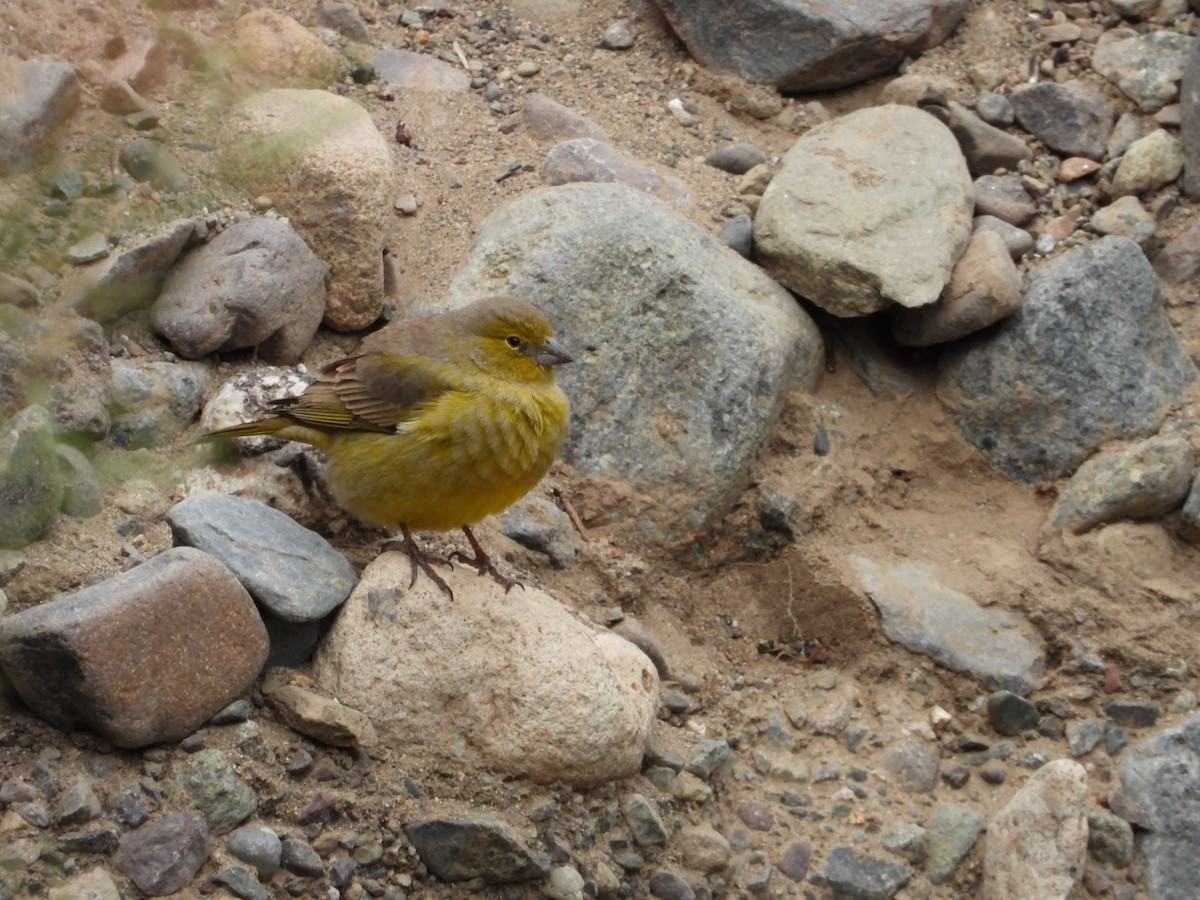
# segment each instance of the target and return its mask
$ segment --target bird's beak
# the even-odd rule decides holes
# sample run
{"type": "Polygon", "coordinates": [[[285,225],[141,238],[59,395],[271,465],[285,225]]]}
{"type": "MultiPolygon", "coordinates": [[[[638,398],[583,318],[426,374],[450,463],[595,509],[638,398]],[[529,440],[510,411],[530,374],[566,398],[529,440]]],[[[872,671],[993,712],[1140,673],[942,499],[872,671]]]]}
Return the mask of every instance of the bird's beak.
{"type": "Polygon", "coordinates": [[[537,347],[532,357],[539,365],[552,366],[573,362],[575,358],[558,342],[554,338],[549,338],[537,347]]]}

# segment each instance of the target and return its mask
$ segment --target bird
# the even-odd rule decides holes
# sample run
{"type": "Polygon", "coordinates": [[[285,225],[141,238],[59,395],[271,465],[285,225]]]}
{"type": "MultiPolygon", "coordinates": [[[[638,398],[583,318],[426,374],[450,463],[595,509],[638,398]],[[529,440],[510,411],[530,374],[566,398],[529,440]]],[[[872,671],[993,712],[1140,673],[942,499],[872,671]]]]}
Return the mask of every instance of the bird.
{"type": "Polygon", "coordinates": [[[453,600],[453,592],[414,539],[411,532],[463,530],[475,557],[455,551],[447,562],[460,561],[493,578],[507,593],[516,582],[500,573],[469,526],[508,507],[534,488],[556,459],[567,434],[570,401],[555,380],[555,368],[575,359],[555,338],[547,317],[533,304],[508,296],[491,296],[448,312],[397,320],[363,339],[354,355],[330,363],[300,396],[271,401],[271,417],[210,431],[202,441],[267,434],[312,445],[323,453],[337,504],[362,521],[401,532],[383,548],[405,551],[411,564],[411,589],[421,570],[453,600]]]}

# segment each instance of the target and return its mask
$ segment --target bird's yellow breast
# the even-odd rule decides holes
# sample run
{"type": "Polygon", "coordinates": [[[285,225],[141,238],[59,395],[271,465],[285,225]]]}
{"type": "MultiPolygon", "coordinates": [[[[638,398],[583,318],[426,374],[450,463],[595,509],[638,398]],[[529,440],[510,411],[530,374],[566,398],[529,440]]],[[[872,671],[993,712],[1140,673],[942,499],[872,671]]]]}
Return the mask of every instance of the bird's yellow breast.
{"type": "Polygon", "coordinates": [[[391,433],[352,431],[331,434],[327,453],[332,484],[342,506],[363,520],[393,529],[402,523],[413,530],[447,530],[471,524],[506,508],[535,486],[555,459],[566,435],[569,408],[566,396],[554,383],[529,386],[491,383],[446,392],[391,433]]]}

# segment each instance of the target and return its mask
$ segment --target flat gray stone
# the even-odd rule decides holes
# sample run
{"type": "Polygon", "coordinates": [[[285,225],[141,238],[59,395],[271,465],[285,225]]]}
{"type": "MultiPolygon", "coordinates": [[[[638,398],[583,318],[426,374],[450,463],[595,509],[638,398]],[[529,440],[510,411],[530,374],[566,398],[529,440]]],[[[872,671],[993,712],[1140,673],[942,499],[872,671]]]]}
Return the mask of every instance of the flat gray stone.
{"type": "Polygon", "coordinates": [[[291,622],[306,622],[321,619],[347,599],[358,579],[350,563],[323,538],[288,516],[264,504],[225,494],[202,494],[183,500],[169,510],[166,517],[177,542],[193,546],[214,556],[231,569],[254,598],[276,616],[291,622]]]}
{"type": "Polygon", "coordinates": [[[1094,70],[1112,82],[1144,112],[1155,112],[1178,97],[1179,87],[1189,55],[1200,42],[1197,38],[1167,29],[1155,29],[1141,35],[1122,40],[1109,41],[1098,44],[1093,52],[1091,63],[1094,70]]]}
{"type": "Polygon", "coordinates": [[[849,900],[890,900],[912,877],[912,870],[907,866],[859,855],[847,847],[836,847],[829,853],[821,864],[811,875],[810,881],[817,886],[828,888],[834,897],[849,900]]]}
{"type": "Polygon", "coordinates": [[[546,857],[531,850],[507,824],[487,817],[473,817],[465,819],[416,821],[406,826],[405,833],[423,863],[440,880],[453,882],[479,878],[490,884],[524,881],[543,876],[549,871],[550,863],[546,857]]]}
{"type": "Polygon", "coordinates": [[[0,176],[19,174],[33,168],[38,155],[56,129],[79,108],[82,93],[81,85],[73,67],[67,63],[44,58],[36,58],[24,61],[17,70],[16,92],[0,97],[0,176]]]}
{"type": "Polygon", "coordinates": [[[849,560],[863,590],[879,610],[886,637],[913,650],[925,653],[947,668],[974,677],[991,690],[1007,690],[1020,695],[1028,694],[1045,669],[1041,642],[1032,626],[1005,609],[980,607],[972,598],[943,586],[931,564],[910,561],[886,569],[867,557],[853,556],[849,560]]]}
{"type": "Polygon", "coordinates": [[[928,851],[925,866],[926,875],[932,884],[943,884],[951,880],[962,861],[971,850],[983,830],[984,820],[980,814],[969,808],[950,804],[940,804],[924,825],[928,851]]]}

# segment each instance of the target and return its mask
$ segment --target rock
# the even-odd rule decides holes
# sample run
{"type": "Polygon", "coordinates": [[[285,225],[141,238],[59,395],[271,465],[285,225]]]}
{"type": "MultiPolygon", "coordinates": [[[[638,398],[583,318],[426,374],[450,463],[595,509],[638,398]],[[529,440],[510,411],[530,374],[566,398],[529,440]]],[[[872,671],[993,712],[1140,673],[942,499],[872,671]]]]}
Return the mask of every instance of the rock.
{"type": "Polygon", "coordinates": [[[856,900],[890,900],[912,877],[912,871],[906,866],[858,855],[849,847],[835,847],[828,855],[824,861],[812,874],[810,881],[817,886],[828,888],[835,897],[856,900]]]}
{"type": "Polygon", "coordinates": [[[572,866],[557,866],[550,870],[543,891],[544,895],[554,900],[583,900],[586,882],[577,869],[572,866]]]}
{"type": "Polygon", "coordinates": [[[55,448],[63,475],[63,494],[59,509],[63,514],[76,518],[89,518],[100,513],[104,506],[104,489],[91,463],[83,453],[71,446],[59,444],[55,448]]]}
{"type": "Polygon", "coordinates": [[[764,164],[768,162],[767,156],[753,144],[741,142],[721,145],[713,149],[704,160],[707,165],[732,174],[741,175],[747,172],[755,166],[764,164]]]}
{"type": "Polygon", "coordinates": [[[1195,377],[1195,368],[1183,352],[1162,308],[1154,273],[1137,245],[1125,238],[1107,237],[1047,262],[1032,278],[1021,310],[1001,323],[984,339],[952,351],[941,361],[937,387],[939,397],[953,412],[969,441],[989,454],[992,464],[1010,476],[1029,483],[1066,475],[1106,440],[1143,436],[1156,430],[1163,411],[1195,377]]]}
{"type": "Polygon", "coordinates": [[[297,21],[272,9],[254,9],[238,18],[234,25],[232,48],[238,67],[266,84],[296,87],[323,87],[333,80],[340,66],[339,55],[297,21]]]}
{"type": "Polygon", "coordinates": [[[176,548],[164,552],[128,572],[0,620],[0,667],[27,706],[57,727],[70,731],[86,725],[118,747],[129,748],[184,738],[251,685],[267,655],[266,633],[249,596],[230,572],[215,559],[190,548],[176,548]]]}
{"type": "Polygon", "coordinates": [[[559,380],[571,400],[573,422],[588,422],[587,429],[572,427],[562,457],[583,474],[623,479],[639,490],[656,490],[656,507],[639,516],[636,527],[646,533],[683,533],[715,519],[743,486],[761,445],[771,431],[786,385],[814,386],[822,368],[824,348],[816,327],[786,290],[661,202],[620,185],[576,184],[528,193],[500,208],[479,226],[468,261],[450,286],[448,305],[420,304],[418,311],[438,311],[502,292],[524,297],[546,313],[564,345],[605,360],[604,366],[565,366],[559,380]],[[669,427],[658,419],[661,409],[673,410],[669,427]],[[501,269],[493,264],[500,256],[510,261],[501,269]]]}
{"type": "MultiPolygon", "coordinates": [[[[1032,152],[1024,140],[984,121],[965,106],[954,101],[949,101],[944,105],[937,103],[919,103],[920,107],[938,118],[948,126],[958,141],[972,177],[988,176],[998,169],[1015,170],[1020,163],[1032,159],[1032,152]]],[[[1013,116],[1010,102],[1003,98],[1010,124],[1013,116]]]]}
{"type": "Polygon", "coordinates": [[[1079,758],[1088,754],[1098,745],[1102,737],[1102,731],[1100,725],[1096,720],[1087,719],[1082,721],[1068,723],[1066,727],[1066,735],[1070,751],[1073,758],[1079,758]]]}
{"type": "Polygon", "coordinates": [[[607,142],[607,135],[600,125],[539,92],[532,92],[525,97],[522,109],[522,120],[527,130],[533,137],[544,140],[562,141],[577,138],[587,138],[603,142],[607,142]]]}
{"type": "Polygon", "coordinates": [[[41,406],[31,406],[19,412],[0,427],[0,547],[19,548],[39,539],[50,527],[57,515],[63,499],[63,473],[57,461],[54,424],[48,412],[41,406]]]}
{"type": "Polygon", "coordinates": [[[1121,161],[1112,182],[1112,194],[1117,197],[1129,194],[1137,194],[1161,188],[1178,178],[1184,167],[1184,151],[1182,142],[1165,130],[1157,130],[1131,144],[1121,161]]]}
{"type": "Polygon", "coordinates": [[[970,236],[972,190],[966,166],[953,135],[932,116],[910,107],[886,106],[861,110],[811,129],[792,146],[764,194],[754,224],[754,242],[760,263],[780,282],[837,316],[861,316],[897,303],[911,308],[936,301],[970,236]]]}
{"type": "Polygon", "coordinates": [[[710,778],[714,772],[731,759],[731,749],[727,741],[718,739],[704,739],[698,744],[696,752],[686,764],[686,771],[701,778],[710,778]]]}
{"type": "Polygon", "coordinates": [[[651,194],[685,208],[690,204],[690,196],[686,184],[674,176],[662,176],[648,166],[621,154],[605,141],[585,137],[569,139],[554,146],[547,155],[542,171],[543,183],[554,186],[578,182],[615,182],[651,194]]]}
{"type": "Polygon", "coordinates": [[[1073,182],[1092,174],[1102,168],[1099,162],[1081,157],[1069,157],[1060,164],[1058,176],[1059,181],[1065,183],[1073,182]]]}
{"type": "Polygon", "coordinates": [[[1123,819],[1107,811],[1101,809],[1087,810],[1087,846],[1090,857],[1100,863],[1122,869],[1129,867],[1133,860],[1134,848],[1134,838],[1132,826],[1123,819]]]}
{"type": "Polygon", "coordinates": [[[45,58],[33,58],[21,63],[16,73],[14,92],[0,96],[0,176],[16,175],[30,170],[55,130],[70,118],[79,107],[81,98],[81,86],[74,68],[69,64],[45,58]]]}
{"type": "Polygon", "coordinates": [[[270,894],[256,879],[254,875],[242,867],[231,867],[222,870],[211,877],[211,881],[227,888],[230,893],[242,900],[270,900],[270,894]]]}
{"type": "Polygon", "coordinates": [[[1087,774],[1082,765],[1069,760],[1055,760],[1039,769],[991,820],[985,845],[983,895],[990,900],[1035,900],[1066,899],[1080,882],[1086,860],[1088,829],[1084,808],[1087,792],[1087,774]]]}
{"type": "Polygon", "coordinates": [[[1159,704],[1149,701],[1127,701],[1113,700],[1104,705],[1104,712],[1114,724],[1124,727],[1144,728],[1153,727],[1156,723],[1160,713],[1159,704]]]}
{"type": "Polygon", "coordinates": [[[623,18],[615,21],[608,26],[601,38],[599,45],[602,49],[615,50],[626,50],[632,47],[636,38],[636,32],[630,19],[623,18]]]}
{"type": "Polygon", "coordinates": [[[112,253],[101,264],[75,270],[80,275],[63,291],[80,314],[104,324],[114,321],[126,313],[148,307],[157,296],[168,271],[189,243],[196,239],[203,220],[191,219],[178,219],[169,223],[156,233],[126,249],[112,253]]]}
{"type": "Polygon", "coordinates": [[[1020,226],[1031,220],[1037,211],[1036,204],[1023,186],[1019,177],[1010,175],[1001,176],[985,175],[975,180],[974,184],[975,206],[976,214],[993,216],[1013,225],[1020,226]]]}
{"type": "Polygon", "coordinates": [[[568,567],[575,561],[577,555],[574,542],[575,530],[568,516],[558,506],[541,496],[528,495],[499,516],[500,527],[504,535],[529,549],[546,554],[554,568],[561,569],[568,567]]]}
{"type": "Polygon", "coordinates": [[[290,838],[282,840],[281,845],[280,865],[284,870],[303,877],[321,877],[327,872],[320,856],[313,847],[301,839],[290,838]]]}
{"type": "Polygon", "coordinates": [[[80,777],[64,792],[57,802],[54,812],[55,823],[59,825],[81,825],[98,818],[102,812],[101,803],[90,780],[85,777],[80,777]]]}
{"type": "Polygon", "coordinates": [[[172,443],[195,419],[210,380],[210,367],[201,364],[160,362],[137,364],[115,361],[112,367],[112,422],[106,441],[109,445],[121,448],[162,447],[172,443]]]}
{"type": "Polygon", "coordinates": [[[725,223],[719,231],[717,236],[720,241],[748,260],[753,260],[753,221],[750,216],[743,214],[734,217],[725,223]]]}
{"type": "Polygon", "coordinates": [[[1005,609],[980,607],[972,598],[943,586],[931,564],[913,561],[887,568],[867,557],[853,556],[849,560],[861,587],[881,613],[883,630],[889,639],[930,656],[939,664],[977,679],[991,690],[1007,690],[1020,695],[1028,694],[1045,669],[1041,641],[1031,627],[1005,609]]]}
{"type": "Polygon", "coordinates": [[[1018,311],[1022,302],[1022,279],[1003,237],[995,231],[984,228],[973,233],[965,251],[954,267],[948,283],[937,303],[915,308],[893,307],[892,332],[898,342],[907,346],[926,346],[953,341],[987,327],[1018,311]]]}
{"type": "Polygon", "coordinates": [[[1185,154],[1185,167],[1182,185],[1185,194],[1190,198],[1195,199],[1200,196],[1200,44],[1194,46],[1189,54],[1182,78],[1180,92],[1181,117],[1180,132],[1185,154]]]}
{"type": "Polygon", "coordinates": [[[739,819],[749,828],[754,831],[769,832],[775,826],[775,819],[770,807],[766,804],[755,800],[740,804],[736,809],[736,813],[739,819]]]}
{"type": "Polygon", "coordinates": [[[732,857],[732,853],[729,842],[723,835],[707,824],[684,827],[674,838],[673,847],[677,850],[684,865],[692,870],[709,874],[723,871],[729,864],[732,857]]]}
{"type": "Polygon", "coordinates": [[[280,719],[291,728],[329,746],[364,748],[378,745],[379,738],[369,718],[357,710],[294,685],[288,685],[272,692],[267,698],[280,719]]]}
{"type": "Polygon", "coordinates": [[[252,218],[229,226],[209,243],[189,253],[172,268],[151,311],[153,328],[185,359],[199,359],[214,353],[253,348],[265,362],[287,365],[295,363],[311,341],[325,313],[327,269],[286,220],[252,218]]]}
{"type": "Polygon", "coordinates": [[[1036,727],[1039,717],[1037,709],[1032,702],[1009,691],[997,691],[987,697],[987,713],[989,724],[999,734],[1005,736],[1017,736],[1036,727]]]}
{"type": "Polygon", "coordinates": [[[1096,231],[1101,234],[1127,238],[1144,246],[1158,230],[1154,218],[1138,201],[1135,196],[1125,196],[1096,211],[1092,218],[1092,223],[1096,231]]]}
{"type": "Polygon", "coordinates": [[[1155,271],[1161,280],[1171,286],[1184,285],[1200,273],[1200,217],[1197,217],[1181,232],[1163,247],[1153,261],[1155,271]]]}
{"type": "Polygon", "coordinates": [[[1144,112],[1155,112],[1178,98],[1179,85],[1189,55],[1200,41],[1196,38],[1173,31],[1156,29],[1141,35],[1121,40],[1111,40],[1098,44],[1092,54],[1092,68],[1113,83],[1144,112]]]}
{"type": "Polygon", "coordinates": [[[777,867],[786,877],[795,882],[803,881],[807,874],[812,854],[812,846],[808,840],[801,839],[792,842],[784,849],[778,863],[777,867]]]}
{"type": "Polygon", "coordinates": [[[47,896],[50,900],[121,900],[121,894],[110,874],[99,867],[73,876],[62,885],[49,888],[47,896]]]}
{"type": "Polygon", "coordinates": [[[69,247],[65,253],[66,261],[74,265],[82,265],[103,259],[111,254],[111,247],[106,236],[99,232],[91,232],[69,247]]]}
{"type": "Polygon", "coordinates": [[[149,139],[138,138],[122,146],[119,155],[120,166],[136,181],[148,183],[156,190],[173,193],[183,192],[190,188],[191,180],[178,161],[167,149],[157,142],[149,139]]]}
{"type": "Polygon", "coordinates": [[[915,865],[923,863],[928,853],[928,842],[925,828],[913,823],[895,823],[882,835],[881,842],[883,848],[915,865]]]}
{"type": "Polygon", "coordinates": [[[1181,435],[1158,435],[1121,450],[1100,455],[1082,464],[1059,495],[1048,517],[1044,531],[1068,529],[1074,533],[1080,533],[1102,523],[1122,518],[1146,518],[1164,514],[1181,505],[1187,497],[1191,486],[1195,457],[1189,440],[1181,435]]]}
{"type": "Polygon", "coordinates": [[[224,753],[216,748],[199,751],[189,756],[180,766],[175,779],[182,793],[188,797],[195,808],[203,815],[211,833],[218,835],[230,832],[255,811],[257,802],[254,790],[237,776],[224,753]]]}
{"type": "Polygon", "coordinates": [[[113,867],[131,880],[145,894],[152,896],[164,896],[178,892],[187,886],[208,858],[211,845],[208,829],[202,817],[193,813],[173,812],[122,836],[117,852],[112,860],[113,867]]]}
{"type": "Polygon", "coordinates": [[[457,66],[442,61],[425,54],[391,49],[376,49],[372,57],[372,63],[377,71],[380,81],[406,91],[430,91],[450,93],[464,93],[470,89],[470,77],[457,66]]]}
{"type": "Polygon", "coordinates": [[[351,4],[339,2],[323,2],[316,7],[315,14],[316,21],[321,25],[328,28],[349,39],[361,43],[370,43],[370,35],[365,22],[357,10],[351,4]]]}
{"type": "Polygon", "coordinates": [[[258,603],[288,623],[320,620],[346,600],[357,581],[351,564],[321,536],[303,527],[284,514],[264,504],[226,494],[205,494],[187,498],[170,509],[166,516],[176,543],[190,545],[212,555],[230,568],[258,603]]]}
{"type": "Polygon", "coordinates": [[[1018,122],[1053,150],[1068,156],[1078,156],[1096,160],[1103,160],[1107,143],[1113,127],[1114,112],[1098,93],[1073,80],[1064,83],[1044,82],[1025,87],[1013,92],[1010,98],[1018,122]]]}
{"type": "Polygon", "coordinates": [[[25,280],[6,273],[0,273],[0,304],[10,305],[22,308],[30,308],[35,307],[39,304],[40,294],[36,286],[25,280]]]}
{"type": "Polygon", "coordinates": [[[869,3],[837,8],[818,4],[744,3],[735,10],[716,0],[656,0],[657,5],[694,58],[704,66],[732,73],[751,83],[771,84],[788,93],[804,93],[847,86],[894,70],[907,56],[913,56],[946,40],[963,16],[967,5],[959,0],[906,0],[885,4],[869,3]]]}
{"type": "Polygon", "coordinates": [[[1002,239],[1010,255],[1014,260],[1018,260],[1032,251],[1034,247],[1034,240],[1028,231],[1011,225],[993,216],[976,216],[973,221],[973,234],[981,232],[992,232],[998,234],[1002,239]]]}
{"type": "Polygon", "coordinates": [[[528,880],[544,875],[550,868],[549,860],[531,850],[508,825],[485,816],[457,820],[426,820],[414,822],[405,827],[405,833],[423,863],[436,878],[452,882],[480,878],[490,885],[528,880]]]}
{"type": "Polygon", "coordinates": [[[252,95],[234,106],[223,123],[228,141],[223,145],[222,168],[228,180],[254,196],[265,191],[316,255],[331,271],[323,323],[336,330],[358,330],[376,321],[383,307],[384,293],[381,236],[386,229],[392,197],[396,195],[395,168],[386,143],[366,111],[351,100],[327,92],[280,89],[252,95]]]}
{"type": "Polygon", "coordinates": [[[321,690],[366,714],[394,750],[432,745],[444,759],[477,760],[494,768],[540,782],[563,781],[583,786],[637,772],[657,706],[659,683],[652,663],[628,641],[584,624],[546,594],[531,586],[504,596],[498,585],[461,568],[443,574],[454,591],[453,603],[424,577],[411,590],[409,561],[400,553],[383,553],[367,569],[318,651],[313,673],[321,690]]]}
{"type": "Polygon", "coordinates": [[[924,825],[928,851],[925,866],[926,876],[932,884],[944,884],[952,879],[959,865],[970,851],[983,830],[984,822],[982,815],[966,807],[949,804],[940,804],[924,825]]]}
{"type": "Polygon", "coordinates": [[[270,829],[254,826],[245,826],[234,831],[229,837],[226,843],[226,849],[229,854],[239,860],[253,866],[261,880],[269,880],[279,873],[282,847],[279,837],[270,829]]]}
{"type": "Polygon", "coordinates": [[[890,747],[885,753],[882,759],[882,769],[887,772],[895,786],[902,791],[913,793],[928,793],[933,791],[936,786],[939,766],[939,759],[937,753],[924,744],[910,741],[890,747]]]}
{"type": "Polygon", "coordinates": [[[635,842],[640,846],[664,844],[669,836],[661,816],[654,804],[641,794],[633,793],[624,798],[621,804],[621,811],[635,842]]]}

